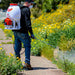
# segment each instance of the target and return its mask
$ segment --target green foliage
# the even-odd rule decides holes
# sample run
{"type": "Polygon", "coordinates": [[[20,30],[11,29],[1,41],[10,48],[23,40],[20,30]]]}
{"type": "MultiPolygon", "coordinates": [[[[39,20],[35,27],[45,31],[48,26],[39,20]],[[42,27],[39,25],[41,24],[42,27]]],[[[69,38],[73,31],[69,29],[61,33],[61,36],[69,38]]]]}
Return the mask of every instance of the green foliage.
{"type": "Polygon", "coordinates": [[[33,15],[35,18],[39,17],[42,11],[45,12],[51,12],[52,10],[56,10],[58,7],[59,3],[64,3],[68,4],[69,2],[69,0],[35,0],[36,5],[34,7],[31,11],[33,15]]]}
{"type": "Polygon", "coordinates": [[[3,42],[0,44],[13,44],[13,42],[3,42]]]}
{"type": "Polygon", "coordinates": [[[48,59],[51,60],[54,58],[54,49],[48,45],[45,44],[42,49],[42,50],[41,54],[48,59]]]}
{"type": "Polygon", "coordinates": [[[32,8],[31,10],[31,14],[36,18],[37,18],[42,14],[40,9],[38,8],[32,8]]]}
{"type": "Polygon", "coordinates": [[[46,38],[49,40],[49,44],[50,44],[56,47],[58,44],[59,41],[60,43],[60,36],[62,35],[61,31],[56,29],[55,32],[56,33],[48,34],[50,35],[46,38]]]}
{"type": "Polygon", "coordinates": [[[25,0],[1,0],[0,8],[5,9],[7,9],[10,3],[17,3],[25,0]]]}
{"type": "Polygon", "coordinates": [[[38,8],[41,9],[43,9],[47,11],[49,10],[50,11],[52,9],[56,9],[58,4],[61,2],[62,3],[68,3],[70,1],[68,0],[35,0],[36,3],[38,8]]]}
{"type": "Polygon", "coordinates": [[[0,75],[10,75],[17,74],[18,71],[21,71],[22,67],[22,64],[19,58],[18,61],[12,53],[10,53],[10,56],[6,55],[5,51],[4,50],[0,50],[0,75]]]}
{"type": "Polygon", "coordinates": [[[3,31],[5,27],[3,24],[1,20],[0,23],[0,27],[3,31]]]}
{"type": "Polygon", "coordinates": [[[38,56],[42,55],[50,60],[52,60],[53,56],[54,58],[53,54],[54,50],[53,52],[53,48],[46,44],[48,43],[46,41],[41,39],[42,40],[35,39],[34,41],[32,38],[32,41],[31,46],[32,44],[31,48],[32,46],[31,51],[31,55],[38,56]]]}
{"type": "Polygon", "coordinates": [[[60,68],[61,69],[69,75],[74,75],[75,73],[75,64],[74,64],[69,61],[65,59],[64,60],[63,62],[61,59],[59,59],[56,64],[57,64],[58,68],[60,68]]]}
{"type": "Polygon", "coordinates": [[[73,47],[73,44],[75,44],[75,42],[74,43],[72,43],[73,41],[72,40],[74,40],[75,37],[75,25],[72,25],[72,26],[71,25],[67,25],[70,24],[70,23],[67,24],[67,23],[64,24],[64,23],[62,25],[64,25],[65,26],[59,29],[56,28],[56,29],[53,30],[54,31],[54,33],[51,33],[47,37],[48,40],[49,40],[49,44],[54,45],[54,46],[57,46],[57,45],[61,46],[61,45],[64,46],[64,50],[66,46],[66,49],[70,50],[68,48],[70,48],[73,47]],[[69,43],[71,44],[69,45],[69,43]],[[71,40],[71,41],[70,41],[71,40]],[[72,45],[71,45],[72,44],[72,45]]]}
{"type": "Polygon", "coordinates": [[[1,21],[0,23],[0,27],[4,32],[7,38],[12,37],[13,33],[12,30],[5,29],[5,27],[1,21]]]}
{"type": "Polygon", "coordinates": [[[4,33],[5,33],[7,38],[12,37],[13,33],[11,30],[6,30],[5,28],[4,33]]]}
{"type": "Polygon", "coordinates": [[[41,41],[40,43],[40,40],[35,39],[34,41],[32,38],[31,49],[31,55],[38,56],[42,55],[41,54],[42,48],[43,45],[41,41]]]}

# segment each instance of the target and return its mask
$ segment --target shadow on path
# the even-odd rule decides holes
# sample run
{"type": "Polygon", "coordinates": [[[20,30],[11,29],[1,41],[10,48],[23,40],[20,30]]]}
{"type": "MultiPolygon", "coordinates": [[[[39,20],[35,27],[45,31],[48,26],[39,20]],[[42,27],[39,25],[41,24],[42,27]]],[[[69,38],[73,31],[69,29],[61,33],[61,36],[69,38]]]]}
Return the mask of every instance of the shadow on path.
{"type": "MultiPolygon", "coordinates": [[[[52,69],[56,69],[58,68],[49,67],[45,68],[47,67],[33,67],[33,70],[41,70],[52,69]]],[[[28,70],[24,68],[23,70],[28,70]]]]}
{"type": "Polygon", "coordinates": [[[43,68],[45,67],[33,67],[33,70],[38,70],[42,69],[40,70],[51,69],[56,69],[58,68],[49,67],[45,68],[47,67],[43,68]]]}

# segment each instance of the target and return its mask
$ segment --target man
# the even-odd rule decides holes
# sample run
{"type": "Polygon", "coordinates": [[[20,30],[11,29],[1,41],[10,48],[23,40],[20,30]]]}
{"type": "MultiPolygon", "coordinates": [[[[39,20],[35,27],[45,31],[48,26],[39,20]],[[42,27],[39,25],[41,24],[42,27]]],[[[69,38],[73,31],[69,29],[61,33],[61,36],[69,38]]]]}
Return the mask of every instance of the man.
{"type": "Polygon", "coordinates": [[[25,68],[29,69],[27,70],[32,70],[32,68],[30,64],[30,54],[31,44],[31,40],[29,35],[28,32],[30,32],[31,38],[35,39],[34,38],[36,37],[34,37],[31,25],[30,15],[30,11],[29,7],[31,3],[31,1],[30,0],[26,0],[24,3],[24,6],[21,7],[21,21],[20,19],[21,25],[21,29],[19,30],[14,30],[13,33],[14,31],[15,42],[14,49],[16,57],[19,57],[20,59],[20,53],[22,45],[20,44],[23,42],[25,50],[25,68]]]}

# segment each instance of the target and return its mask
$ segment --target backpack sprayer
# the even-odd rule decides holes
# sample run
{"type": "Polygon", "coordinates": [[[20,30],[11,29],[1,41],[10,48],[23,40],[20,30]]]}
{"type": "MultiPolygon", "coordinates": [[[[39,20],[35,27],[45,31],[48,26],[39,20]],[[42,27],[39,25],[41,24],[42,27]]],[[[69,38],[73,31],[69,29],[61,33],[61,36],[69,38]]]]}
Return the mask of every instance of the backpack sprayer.
{"type": "Polygon", "coordinates": [[[13,3],[11,3],[7,10],[6,15],[6,19],[4,21],[5,29],[15,30],[19,30],[21,28],[20,25],[21,12],[20,8],[17,4],[13,3]]]}

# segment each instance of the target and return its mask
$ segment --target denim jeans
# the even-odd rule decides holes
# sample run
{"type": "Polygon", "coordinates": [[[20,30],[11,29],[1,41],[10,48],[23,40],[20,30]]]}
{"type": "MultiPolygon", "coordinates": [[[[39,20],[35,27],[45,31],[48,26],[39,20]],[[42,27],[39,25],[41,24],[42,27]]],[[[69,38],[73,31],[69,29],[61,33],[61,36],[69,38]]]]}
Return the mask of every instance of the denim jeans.
{"type": "Polygon", "coordinates": [[[19,57],[20,59],[20,53],[22,45],[22,43],[23,43],[25,50],[25,63],[31,64],[30,63],[30,54],[31,44],[31,40],[28,34],[29,33],[22,33],[14,31],[12,32],[14,32],[15,42],[14,49],[16,57],[19,57]]]}

